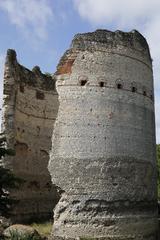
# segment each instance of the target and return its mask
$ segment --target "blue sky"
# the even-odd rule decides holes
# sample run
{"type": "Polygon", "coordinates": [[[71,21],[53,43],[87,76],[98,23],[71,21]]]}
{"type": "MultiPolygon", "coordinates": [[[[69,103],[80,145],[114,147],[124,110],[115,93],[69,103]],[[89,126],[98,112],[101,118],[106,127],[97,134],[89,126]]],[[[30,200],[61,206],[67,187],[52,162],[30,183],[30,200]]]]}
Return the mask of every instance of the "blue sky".
{"type": "Polygon", "coordinates": [[[61,56],[69,46],[74,35],[79,32],[84,32],[93,31],[98,28],[103,28],[111,30],[115,30],[119,29],[125,31],[129,31],[133,29],[137,29],[146,37],[150,47],[153,60],[155,85],[155,90],[156,102],[155,100],[156,115],[157,142],[160,143],[160,57],[160,33],[159,29],[160,23],[160,0],[136,0],[132,1],[124,0],[0,0],[0,28],[1,32],[0,39],[0,85],[1,97],[2,93],[3,66],[7,48],[11,48],[16,50],[18,59],[21,64],[29,68],[31,68],[36,65],[40,65],[42,72],[54,72],[57,64],[61,56]]]}

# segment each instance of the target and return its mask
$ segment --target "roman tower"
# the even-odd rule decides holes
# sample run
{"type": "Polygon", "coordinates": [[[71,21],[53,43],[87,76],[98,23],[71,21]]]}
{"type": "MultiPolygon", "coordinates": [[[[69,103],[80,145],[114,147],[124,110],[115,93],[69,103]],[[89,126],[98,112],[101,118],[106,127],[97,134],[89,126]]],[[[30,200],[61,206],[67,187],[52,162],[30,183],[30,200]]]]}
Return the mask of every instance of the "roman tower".
{"type": "Polygon", "coordinates": [[[94,239],[131,240],[156,240],[157,228],[156,158],[155,153],[155,128],[152,62],[146,40],[140,33],[135,30],[127,33],[119,31],[113,32],[105,30],[98,30],[92,33],[77,34],[74,38],[70,49],[64,54],[57,68],[57,88],[60,103],[58,115],[54,127],[52,149],[50,156],[49,169],[52,176],[52,182],[61,188],[63,192],[61,199],[56,207],[55,212],[52,239],[85,239],[90,238],[94,239]]]}

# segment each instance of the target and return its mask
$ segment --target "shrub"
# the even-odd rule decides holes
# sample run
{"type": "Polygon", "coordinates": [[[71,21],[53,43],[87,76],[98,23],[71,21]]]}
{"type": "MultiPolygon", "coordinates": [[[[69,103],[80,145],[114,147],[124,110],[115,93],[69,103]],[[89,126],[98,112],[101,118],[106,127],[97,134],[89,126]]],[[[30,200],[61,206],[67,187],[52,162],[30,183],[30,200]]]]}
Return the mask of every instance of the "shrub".
{"type": "MultiPolygon", "coordinates": [[[[6,168],[3,166],[1,160],[0,162],[0,215],[3,216],[8,217],[9,211],[11,210],[11,206],[17,202],[16,200],[12,199],[9,193],[9,189],[16,188],[18,188],[19,184],[23,182],[23,181],[15,176],[11,170],[6,168]]],[[[2,135],[0,135],[0,160],[6,155],[14,155],[14,151],[10,149],[6,149],[5,144],[5,137],[2,135]]]]}

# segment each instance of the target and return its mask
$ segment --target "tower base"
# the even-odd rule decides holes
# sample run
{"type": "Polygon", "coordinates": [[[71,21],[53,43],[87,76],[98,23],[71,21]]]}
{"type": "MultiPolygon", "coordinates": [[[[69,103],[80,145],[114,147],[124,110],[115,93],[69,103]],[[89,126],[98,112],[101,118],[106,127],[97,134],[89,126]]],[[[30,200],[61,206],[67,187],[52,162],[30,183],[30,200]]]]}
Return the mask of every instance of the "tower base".
{"type": "Polygon", "coordinates": [[[64,194],[59,202],[56,207],[55,212],[55,219],[52,234],[50,240],[116,240],[158,240],[157,224],[158,226],[157,216],[150,212],[149,209],[150,209],[149,205],[153,206],[154,203],[131,202],[123,201],[112,202],[108,202],[104,200],[95,199],[91,199],[87,196],[71,196],[64,194]],[[147,208],[148,204],[148,211],[141,213],[141,209],[147,208]]]}

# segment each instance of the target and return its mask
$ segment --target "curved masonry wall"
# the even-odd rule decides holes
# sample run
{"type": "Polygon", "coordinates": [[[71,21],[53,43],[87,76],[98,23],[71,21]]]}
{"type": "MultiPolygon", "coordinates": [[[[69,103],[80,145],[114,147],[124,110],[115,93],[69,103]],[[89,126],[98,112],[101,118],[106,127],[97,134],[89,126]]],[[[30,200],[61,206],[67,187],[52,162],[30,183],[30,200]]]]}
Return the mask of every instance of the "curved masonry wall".
{"type": "Polygon", "coordinates": [[[16,53],[12,50],[8,50],[5,67],[4,82],[3,129],[6,135],[8,147],[15,149],[16,155],[13,157],[7,157],[4,159],[5,165],[13,169],[14,173],[25,181],[18,191],[11,193],[19,202],[15,207],[13,211],[13,221],[18,222],[27,222],[35,219],[37,220],[46,219],[52,216],[53,208],[57,202],[59,197],[55,187],[51,183],[50,177],[47,168],[49,157],[48,153],[51,147],[51,138],[53,129],[53,125],[58,111],[58,100],[57,93],[55,90],[55,83],[52,77],[42,74],[37,66],[31,71],[30,71],[19,64],[16,59],[16,53]]]}
{"type": "Polygon", "coordinates": [[[69,50],[63,56],[57,68],[57,88],[60,104],[57,119],[54,126],[52,145],[52,150],[50,155],[49,170],[52,176],[52,182],[65,191],[55,210],[55,220],[53,228],[52,239],[98,238],[119,240],[124,239],[132,239],[157,240],[157,203],[156,180],[155,133],[154,102],[152,65],[147,43],[141,34],[136,31],[126,33],[118,31],[114,32],[103,30],[97,30],[96,32],[76,35],[69,50]]]}

